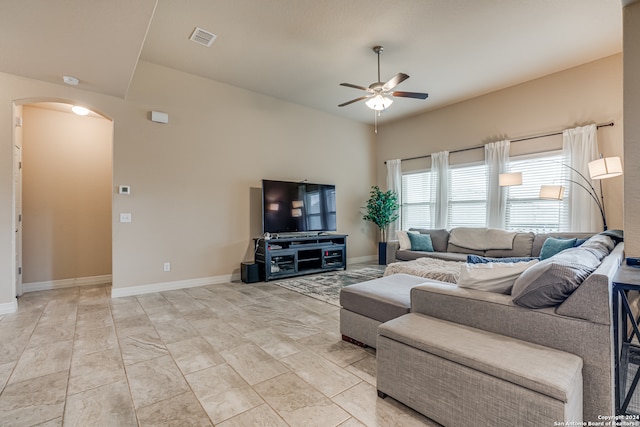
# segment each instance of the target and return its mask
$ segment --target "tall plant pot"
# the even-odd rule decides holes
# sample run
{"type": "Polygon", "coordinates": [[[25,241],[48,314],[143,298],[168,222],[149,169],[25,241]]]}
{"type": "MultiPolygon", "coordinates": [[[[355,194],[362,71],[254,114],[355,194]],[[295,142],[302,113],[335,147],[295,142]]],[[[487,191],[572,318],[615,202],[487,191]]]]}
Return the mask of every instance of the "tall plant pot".
{"type": "Polygon", "coordinates": [[[378,264],[381,265],[386,265],[387,263],[386,257],[387,251],[387,242],[379,242],[378,245],[378,264]]]}

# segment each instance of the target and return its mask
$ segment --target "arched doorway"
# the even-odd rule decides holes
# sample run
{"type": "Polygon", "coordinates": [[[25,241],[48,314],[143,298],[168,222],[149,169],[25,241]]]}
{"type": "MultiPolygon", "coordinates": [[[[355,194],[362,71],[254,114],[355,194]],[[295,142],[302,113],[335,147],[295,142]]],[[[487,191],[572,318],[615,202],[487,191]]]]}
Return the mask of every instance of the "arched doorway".
{"type": "Polygon", "coordinates": [[[82,117],[71,112],[74,102],[57,99],[30,99],[14,103],[15,120],[14,143],[14,177],[15,271],[14,290],[16,296],[29,291],[111,282],[111,220],[113,132],[113,121],[104,115],[93,111],[82,117]]]}

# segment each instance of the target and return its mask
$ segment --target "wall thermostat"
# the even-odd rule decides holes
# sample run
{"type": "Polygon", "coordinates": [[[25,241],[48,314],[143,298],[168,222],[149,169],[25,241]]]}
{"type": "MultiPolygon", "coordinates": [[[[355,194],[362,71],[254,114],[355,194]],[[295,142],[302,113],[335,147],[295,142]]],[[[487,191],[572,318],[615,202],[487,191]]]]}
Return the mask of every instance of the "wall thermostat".
{"type": "Polygon", "coordinates": [[[123,195],[127,195],[131,194],[131,190],[129,185],[123,185],[119,186],[119,194],[123,195]]]}

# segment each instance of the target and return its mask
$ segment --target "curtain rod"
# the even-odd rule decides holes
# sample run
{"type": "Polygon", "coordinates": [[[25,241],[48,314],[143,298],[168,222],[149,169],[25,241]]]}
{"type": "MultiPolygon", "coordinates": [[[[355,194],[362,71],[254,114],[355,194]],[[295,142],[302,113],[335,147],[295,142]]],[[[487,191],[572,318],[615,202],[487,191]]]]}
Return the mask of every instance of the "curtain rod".
{"type": "MultiPolygon", "coordinates": [[[[523,137],[516,138],[511,140],[511,142],[518,142],[545,137],[561,135],[563,134],[563,131],[557,131],[555,132],[535,135],[523,137]]],[[[486,146],[484,145],[477,146],[455,150],[449,152],[450,154],[468,151],[478,149],[484,148],[486,146]]],[[[401,161],[406,161],[427,158],[431,157],[431,153],[427,155],[425,155],[401,159],[401,161]]],[[[597,129],[604,127],[614,126],[614,122],[608,122],[608,123],[597,124],[597,129]]],[[[383,164],[387,164],[386,160],[383,164]]]]}

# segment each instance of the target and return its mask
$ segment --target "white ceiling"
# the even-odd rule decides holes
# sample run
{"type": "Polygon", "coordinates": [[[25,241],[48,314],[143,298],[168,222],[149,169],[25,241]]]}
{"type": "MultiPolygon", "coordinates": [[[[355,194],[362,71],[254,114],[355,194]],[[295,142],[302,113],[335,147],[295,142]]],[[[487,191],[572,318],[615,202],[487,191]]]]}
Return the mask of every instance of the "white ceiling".
{"type": "Polygon", "coordinates": [[[363,122],[373,122],[373,112],[361,102],[340,108],[336,105],[364,94],[356,89],[339,86],[341,81],[366,86],[377,80],[376,56],[370,49],[377,44],[385,47],[381,60],[381,79],[385,81],[400,71],[412,76],[396,88],[402,91],[429,92],[427,100],[398,98],[379,120],[390,120],[430,110],[621,52],[622,48],[622,5],[620,0],[203,0],[157,0],[105,0],[0,0],[0,71],[61,84],[63,74],[79,77],[80,88],[125,98],[138,60],[151,62],[363,122]],[[209,48],[196,44],[188,39],[196,25],[219,36],[209,48]]]}

